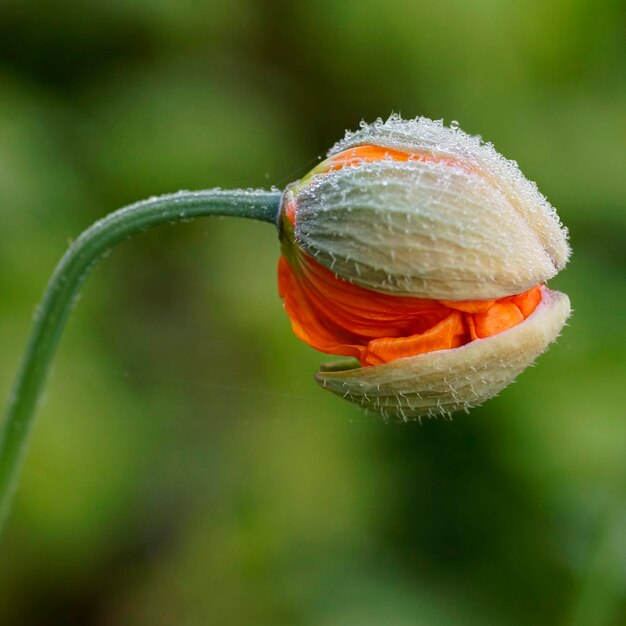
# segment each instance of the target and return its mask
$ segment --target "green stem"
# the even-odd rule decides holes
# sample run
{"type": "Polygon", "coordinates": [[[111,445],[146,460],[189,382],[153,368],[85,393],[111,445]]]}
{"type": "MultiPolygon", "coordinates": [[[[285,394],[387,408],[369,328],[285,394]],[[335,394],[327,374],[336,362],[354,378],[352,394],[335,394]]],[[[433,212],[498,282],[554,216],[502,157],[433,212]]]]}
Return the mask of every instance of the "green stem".
{"type": "Polygon", "coordinates": [[[232,191],[208,190],[195,192],[179,192],[145,200],[115,211],[85,230],[66,252],[53,273],[36,313],[31,333],[7,405],[3,421],[0,425],[0,532],[7,517],[39,401],[55,351],[80,288],[89,272],[101,257],[117,243],[149,228],[163,224],[190,220],[197,217],[214,215],[245,217],[275,224],[282,194],[276,191],[232,191]]]}

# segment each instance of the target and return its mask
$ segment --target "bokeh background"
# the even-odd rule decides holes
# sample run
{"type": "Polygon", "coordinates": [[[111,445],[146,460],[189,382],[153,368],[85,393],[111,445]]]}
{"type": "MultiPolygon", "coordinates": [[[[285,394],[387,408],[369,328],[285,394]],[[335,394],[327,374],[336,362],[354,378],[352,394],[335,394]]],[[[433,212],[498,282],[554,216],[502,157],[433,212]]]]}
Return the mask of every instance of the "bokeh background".
{"type": "Polygon", "coordinates": [[[114,208],[150,195],[186,188],[283,186],[311,168],[345,129],[393,112],[459,121],[462,128],[490,140],[538,183],[570,229],[574,255],[568,269],[550,284],[569,293],[576,313],[558,343],[501,396],[467,415],[406,425],[384,424],[317,388],[311,376],[326,358],[294,339],[275,289],[276,232],[266,224],[214,219],[155,230],[119,247],[90,277],[61,346],[32,442],[14,511],[0,548],[0,621],[1,625],[161,626],[178,625],[429,626],[616,626],[626,624],[626,10],[622,0],[433,1],[155,0],[1,0],[0,20],[0,391],[5,399],[40,294],[56,261],[79,231],[114,208]]]}

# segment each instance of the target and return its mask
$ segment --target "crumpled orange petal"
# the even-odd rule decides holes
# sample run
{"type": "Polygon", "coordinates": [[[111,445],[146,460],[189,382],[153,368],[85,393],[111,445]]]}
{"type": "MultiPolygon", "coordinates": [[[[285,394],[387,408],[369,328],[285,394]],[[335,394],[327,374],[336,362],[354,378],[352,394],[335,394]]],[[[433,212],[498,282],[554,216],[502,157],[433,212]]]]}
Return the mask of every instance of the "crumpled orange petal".
{"type": "Polygon", "coordinates": [[[540,286],[536,286],[524,293],[495,300],[481,301],[441,301],[383,294],[352,284],[336,276],[302,251],[298,251],[297,268],[293,268],[284,256],[280,258],[278,272],[279,295],[283,298],[285,309],[291,320],[293,331],[300,339],[319,351],[331,354],[356,357],[365,366],[378,364],[431,351],[455,348],[474,340],[491,336],[519,324],[533,312],[541,300],[540,286]]]}

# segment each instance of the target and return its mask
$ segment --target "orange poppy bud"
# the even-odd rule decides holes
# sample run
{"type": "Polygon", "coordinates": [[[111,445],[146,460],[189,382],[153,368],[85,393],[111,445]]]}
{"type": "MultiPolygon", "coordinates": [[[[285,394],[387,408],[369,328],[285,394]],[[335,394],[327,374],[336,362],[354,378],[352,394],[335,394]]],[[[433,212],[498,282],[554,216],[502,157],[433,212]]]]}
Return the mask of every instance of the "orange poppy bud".
{"type": "Polygon", "coordinates": [[[517,167],[475,136],[424,118],[406,121],[394,116],[347,134],[307,176],[287,188],[279,221],[282,255],[279,264],[279,290],[296,336],[320,351],[357,358],[356,366],[340,371],[321,371],[316,379],[329,390],[380,414],[405,418],[449,412],[475,405],[499,392],[557,336],[569,314],[569,299],[541,285],[565,266],[570,253],[566,233],[554,209],[517,167]]]}

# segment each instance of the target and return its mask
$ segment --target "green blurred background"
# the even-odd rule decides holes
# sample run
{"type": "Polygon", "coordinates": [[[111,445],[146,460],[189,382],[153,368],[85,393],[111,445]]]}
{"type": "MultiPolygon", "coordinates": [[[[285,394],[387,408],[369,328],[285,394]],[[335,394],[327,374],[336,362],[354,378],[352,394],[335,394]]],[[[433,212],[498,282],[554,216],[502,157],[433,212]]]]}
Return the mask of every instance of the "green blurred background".
{"type": "Polygon", "coordinates": [[[550,284],[570,294],[575,313],[559,342],[501,396],[467,415],[407,425],[386,425],[317,388],[311,376],[325,358],[293,338],[274,285],[278,249],[275,232],[266,224],[216,219],[158,229],[119,247],[91,276],[63,340],[37,424],[13,515],[0,549],[0,625],[235,625],[371,626],[458,625],[618,626],[626,623],[626,9],[622,0],[441,1],[147,0],[1,0],[0,16],[0,392],[6,397],[34,309],[54,265],[71,239],[101,215],[142,197],[185,188],[282,186],[304,174],[346,129],[392,112],[451,120],[491,141],[537,183],[569,226],[575,255],[567,270],[550,284]]]}

